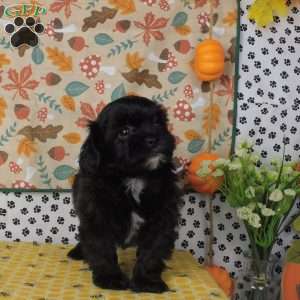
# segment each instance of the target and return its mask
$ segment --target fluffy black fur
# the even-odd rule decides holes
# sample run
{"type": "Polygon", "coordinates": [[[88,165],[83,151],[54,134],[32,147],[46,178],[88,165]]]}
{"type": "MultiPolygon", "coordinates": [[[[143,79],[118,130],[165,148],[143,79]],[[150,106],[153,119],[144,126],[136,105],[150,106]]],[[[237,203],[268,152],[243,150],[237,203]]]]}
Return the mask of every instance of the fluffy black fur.
{"type": "Polygon", "coordinates": [[[113,289],[131,289],[137,292],[163,292],[169,289],[161,278],[161,274],[165,267],[164,260],[168,259],[172,252],[177,234],[176,227],[178,223],[180,198],[181,192],[177,185],[177,178],[173,171],[172,157],[175,146],[174,138],[168,131],[166,113],[159,105],[143,97],[128,96],[113,102],[106,106],[95,121],[91,123],[88,137],[82,147],[79,160],[80,169],[76,177],[73,188],[74,205],[80,220],[79,233],[80,243],[67,254],[74,259],[86,259],[92,271],[94,284],[102,288],[113,289]],[[127,278],[118,265],[117,248],[124,245],[132,224],[132,216],[133,212],[145,220],[136,234],[137,256],[131,280],[127,278]],[[142,181],[143,187],[138,196],[138,200],[127,183],[133,178],[142,181]]]}

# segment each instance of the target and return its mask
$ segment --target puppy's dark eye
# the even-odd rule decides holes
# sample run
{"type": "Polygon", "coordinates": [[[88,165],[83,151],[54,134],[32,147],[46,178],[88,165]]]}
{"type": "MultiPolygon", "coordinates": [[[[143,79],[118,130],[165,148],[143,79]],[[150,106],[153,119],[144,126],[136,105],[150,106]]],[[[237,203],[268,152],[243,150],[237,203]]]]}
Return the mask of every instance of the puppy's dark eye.
{"type": "Polygon", "coordinates": [[[119,133],[119,137],[124,138],[126,138],[129,134],[129,128],[123,128],[119,133]]]}

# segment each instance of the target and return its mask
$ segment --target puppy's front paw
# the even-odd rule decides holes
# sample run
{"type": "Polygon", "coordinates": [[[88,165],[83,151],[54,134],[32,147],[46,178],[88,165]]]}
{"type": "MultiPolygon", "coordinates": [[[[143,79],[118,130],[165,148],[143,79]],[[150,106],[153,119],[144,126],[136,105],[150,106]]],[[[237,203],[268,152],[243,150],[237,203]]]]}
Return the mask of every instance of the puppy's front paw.
{"type": "Polygon", "coordinates": [[[112,276],[103,274],[93,273],[93,281],[95,285],[99,287],[104,289],[119,290],[125,290],[129,288],[129,281],[127,277],[122,273],[112,276]]]}
{"type": "Polygon", "coordinates": [[[169,289],[165,282],[164,281],[160,279],[156,279],[140,278],[133,278],[130,285],[131,290],[138,293],[142,292],[155,293],[161,293],[169,291],[169,289]]]}

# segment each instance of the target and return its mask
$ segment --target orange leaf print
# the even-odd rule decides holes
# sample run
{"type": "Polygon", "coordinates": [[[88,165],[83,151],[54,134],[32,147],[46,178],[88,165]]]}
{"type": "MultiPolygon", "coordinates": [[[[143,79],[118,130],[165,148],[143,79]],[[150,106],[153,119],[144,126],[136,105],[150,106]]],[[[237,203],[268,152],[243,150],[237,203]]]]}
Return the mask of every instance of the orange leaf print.
{"type": "Polygon", "coordinates": [[[59,12],[63,9],[64,9],[64,13],[67,19],[68,18],[71,16],[72,10],[71,12],[71,7],[72,5],[81,8],[75,4],[79,1],[77,0],[55,0],[50,6],[50,11],[53,12],[59,12]]]}
{"type": "Polygon", "coordinates": [[[62,97],[61,100],[62,105],[67,109],[74,112],[76,108],[75,100],[70,96],[66,95],[62,97]]]}
{"type": "Polygon", "coordinates": [[[27,65],[20,71],[20,75],[15,69],[9,69],[8,73],[8,77],[12,82],[11,84],[7,84],[2,87],[7,91],[16,90],[16,92],[14,96],[13,95],[13,99],[15,99],[18,93],[23,99],[29,100],[29,96],[26,90],[27,89],[29,89],[34,90],[39,84],[39,82],[35,80],[29,80],[30,76],[31,78],[32,72],[31,65],[27,65]]]}
{"type": "Polygon", "coordinates": [[[80,108],[83,115],[87,117],[88,119],[92,120],[96,119],[96,114],[94,110],[90,104],[84,102],[80,102],[81,106],[80,108]]]}
{"type": "Polygon", "coordinates": [[[5,111],[7,107],[7,104],[5,100],[3,99],[5,98],[0,97],[0,126],[2,125],[3,121],[3,120],[5,117],[5,111]]]}
{"type": "Polygon", "coordinates": [[[10,64],[11,61],[10,60],[7,56],[6,58],[6,54],[0,53],[0,67],[1,69],[4,65],[9,64],[10,64]]]}
{"type": "Polygon", "coordinates": [[[127,66],[131,69],[139,69],[142,65],[145,59],[141,57],[139,57],[139,53],[137,52],[136,52],[132,54],[128,53],[126,57],[127,66]]]}
{"type": "Polygon", "coordinates": [[[72,57],[70,56],[66,56],[64,52],[60,51],[59,50],[57,47],[51,48],[52,47],[47,47],[46,50],[48,54],[48,58],[51,60],[54,65],[58,66],[58,69],[61,71],[70,71],[73,69],[72,62],[72,57]]]}
{"type": "Polygon", "coordinates": [[[109,0],[109,3],[115,7],[115,8],[120,10],[121,14],[128,14],[132,13],[136,11],[135,5],[133,0],[109,0]]]}
{"type": "Polygon", "coordinates": [[[185,137],[189,140],[200,139],[200,134],[194,130],[193,129],[189,129],[191,130],[188,130],[184,133],[185,137]]]}
{"type": "Polygon", "coordinates": [[[37,152],[36,146],[35,148],[36,143],[26,137],[22,139],[19,144],[18,147],[17,151],[19,155],[23,155],[22,154],[28,157],[30,157],[32,154],[37,152]]]}
{"type": "Polygon", "coordinates": [[[81,139],[81,138],[80,134],[73,132],[71,133],[69,133],[63,136],[63,137],[68,143],[72,144],[76,144],[80,143],[81,139]]]}
{"type": "Polygon", "coordinates": [[[175,27],[176,32],[179,34],[184,36],[190,34],[191,32],[191,27],[188,25],[183,25],[181,26],[175,27]]]}
{"type": "Polygon", "coordinates": [[[140,22],[138,21],[134,21],[135,26],[140,29],[144,29],[142,33],[138,34],[139,35],[143,34],[143,39],[144,43],[148,46],[152,37],[157,40],[162,41],[160,40],[164,40],[164,35],[158,30],[164,28],[167,24],[169,19],[163,18],[158,18],[156,19],[155,15],[151,12],[150,12],[145,15],[144,19],[145,23],[140,22]]]}
{"type": "Polygon", "coordinates": [[[204,130],[204,132],[207,136],[209,133],[209,126],[211,126],[211,129],[214,130],[216,129],[220,121],[221,110],[219,105],[217,104],[213,104],[212,107],[209,105],[204,108],[204,112],[203,123],[202,125],[204,130]],[[211,118],[211,122],[210,120],[211,118]]]}
{"type": "Polygon", "coordinates": [[[232,11],[228,12],[228,13],[223,19],[223,24],[230,26],[234,25],[236,23],[237,17],[237,13],[235,9],[234,11],[232,11]]]}

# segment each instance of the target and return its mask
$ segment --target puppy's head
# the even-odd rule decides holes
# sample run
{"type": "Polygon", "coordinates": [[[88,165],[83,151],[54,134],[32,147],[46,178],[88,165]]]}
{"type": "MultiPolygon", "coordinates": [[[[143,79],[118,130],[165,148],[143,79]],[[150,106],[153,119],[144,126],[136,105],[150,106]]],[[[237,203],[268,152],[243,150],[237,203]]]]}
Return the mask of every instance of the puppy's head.
{"type": "Polygon", "coordinates": [[[146,98],[134,96],[128,96],[115,101],[106,106],[95,121],[90,124],[90,133],[82,148],[80,159],[80,168],[89,171],[96,171],[99,165],[108,166],[125,171],[147,171],[155,170],[166,164],[171,162],[175,144],[173,136],[169,132],[167,126],[167,119],[165,111],[157,104],[146,98]]]}

